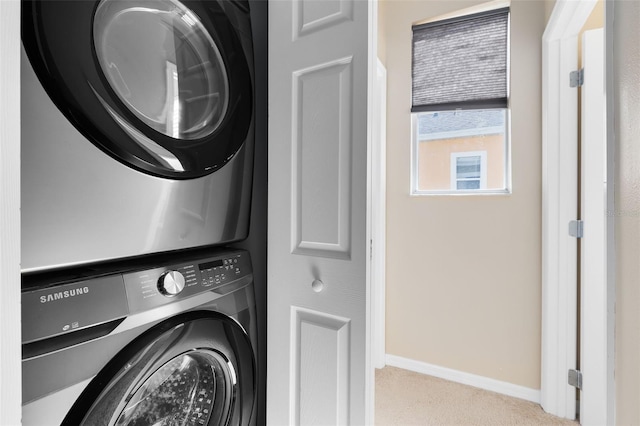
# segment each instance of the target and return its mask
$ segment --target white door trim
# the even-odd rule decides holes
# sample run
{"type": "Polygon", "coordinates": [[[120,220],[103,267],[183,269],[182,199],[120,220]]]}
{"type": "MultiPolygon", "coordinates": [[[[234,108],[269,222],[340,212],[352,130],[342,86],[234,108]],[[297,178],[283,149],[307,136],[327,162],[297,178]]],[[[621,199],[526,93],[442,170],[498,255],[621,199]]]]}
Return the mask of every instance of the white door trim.
{"type": "MultiPolygon", "coordinates": [[[[368,0],[368,68],[367,72],[368,78],[367,127],[367,173],[366,238],[369,243],[376,235],[380,238],[379,227],[381,219],[384,231],[386,227],[386,209],[382,211],[382,220],[379,216],[380,193],[375,194],[376,184],[387,185],[375,180],[373,174],[377,169],[379,164],[373,161],[381,151],[373,146],[380,139],[386,142],[386,113],[385,115],[384,134],[375,134],[382,131],[376,120],[380,112],[377,94],[379,81],[378,38],[378,2],[368,0]],[[383,136],[377,140],[375,136],[383,136]]],[[[364,398],[365,424],[374,424],[375,414],[375,375],[376,357],[374,344],[379,343],[380,330],[376,328],[375,317],[379,296],[376,292],[380,282],[374,287],[372,276],[373,269],[372,262],[380,257],[380,246],[376,250],[376,258],[373,257],[373,248],[370,242],[366,249],[366,276],[365,351],[365,393],[364,398]]],[[[386,241],[384,232],[381,239],[384,248],[386,241]]],[[[386,201],[385,196],[381,201],[383,206],[386,201]]],[[[384,108],[386,112],[386,95],[384,101],[384,108]]],[[[385,90],[386,94],[386,69],[385,71],[385,90]]],[[[384,289],[384,275],[382,281],[384,289]]],[[[386,247],[382,254],[386,252],[386,247]]]]}
{"type": "Polygon", "coordinates": [[[21,343],[20,312],[20,151],[20,13],[21,4],[18,0],[2,1],[0,3],[0,52],[2,56],[0,63],[0,225],[0,279],[2,283],[2,296],[0,300],[0,385],[0,425],[13,425],[20,424],[21,414],[21,371],[20,348],[21,343]]]}
{"type": "Polygon", "coordinates": [[[541,404],[545,411],[561,417],[575,419],[576,397],[575,389],[567,384],[567,370],[576,368],[577,334],[577,241],[568,235],[568,222],[577,218],[577,192],[578,172],[577,163],[578,117],[577,89],[569,87],[569,73],[578,68],[578,35],[597,0],[557,0],[543,37],[543,182],[542,201],[543,207],[542,230],[542,335],[541,404]]]}
{"type": "Polygon", "coordinates": [[[606,280],[607,284],[607,350],[608,361],[607,368],[608,372],[607,379],[607,402],[608,424],[616,425],[615,401],[615,312],[616,290],[616,262],[615,239],[615,214],[611,214],[616,210],[614,189],[616,172],[615,160],[616,156],[614,90],[613,70],[614,58],[614,39],[613,35],[614,13],[614,1],[605,1],[605,94],[607,94],[607,122],[606,126],[607,137],[606,148],[607,162],[606,193],[607,217],[606,230],[607,238],[606,242],[607,270],[606,280]]]}
{"type": "Polygon", "coordinates": [[[377,64],[377,84],[374,100],[376,104],[373,125],[374,136],[371,141],[372,165],[371,179],[372,183],[371,197],[372,201],[372,213],[371,273],[372,313],[371,318],[373,330],[372,335],[372,346],[373,350],[372,361],[374,368],[380,369],[384,367],[386,362],[385,337],[386,263],[386,107],[387,71],[383,64],[378,59],[377,64]]]}
{"type": "Polygon", "coordinates": [[[582,38],[582,62],[586,77],[581,90],[581,165],[581,219],[585,225],[584,236],[581,240],[580,318],[580,370],[583,376],[580,398],[580,423],[584,426],[613,424],[613,415],[608,406],[608,377],[613,375],[613,354],[608,352],[608,298],[606,280],[607,235],[606,230],[606,103],[604,69],[604,32],[602,28],[583,32],[582,38]]]}

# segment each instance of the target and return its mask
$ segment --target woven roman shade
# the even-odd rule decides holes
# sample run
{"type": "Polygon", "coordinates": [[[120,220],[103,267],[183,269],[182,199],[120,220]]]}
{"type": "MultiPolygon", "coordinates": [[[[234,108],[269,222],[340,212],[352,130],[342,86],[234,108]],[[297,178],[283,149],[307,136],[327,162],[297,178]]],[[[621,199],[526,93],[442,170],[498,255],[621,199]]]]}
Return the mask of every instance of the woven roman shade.
{"type": "Polygon", "coordinates": [[[412,97],[412,112],[437,111],[460,109],[506,108],[508,104],[508,46],[509,8],[504,8],[446,20],[413,26],[412,97]]]}

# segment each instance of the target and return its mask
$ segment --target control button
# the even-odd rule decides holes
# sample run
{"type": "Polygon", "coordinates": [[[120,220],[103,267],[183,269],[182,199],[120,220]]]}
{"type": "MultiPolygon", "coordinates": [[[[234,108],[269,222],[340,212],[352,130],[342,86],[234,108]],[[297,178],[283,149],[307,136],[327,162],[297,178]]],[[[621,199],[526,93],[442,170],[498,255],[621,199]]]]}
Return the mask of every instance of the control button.
{"type": "Polygon", "coordinates": [[[184,289],[185,285],[185,278],[180,272],[176,271],[168,271],[159,278],[157,286],[159,291],[164,295],[170,297],[174,296],[178,294],[184,289]]]}

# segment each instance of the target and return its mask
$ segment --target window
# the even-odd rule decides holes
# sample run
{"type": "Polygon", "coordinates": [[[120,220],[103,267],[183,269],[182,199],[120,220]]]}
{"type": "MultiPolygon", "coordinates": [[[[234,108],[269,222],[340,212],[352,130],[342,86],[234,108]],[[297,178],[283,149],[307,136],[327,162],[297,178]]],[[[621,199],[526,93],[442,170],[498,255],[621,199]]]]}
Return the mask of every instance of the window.
{"type": "Polygon", "coordinates": [[[460,152],[451,154],[451,190],[467,190],[486,189],[486,177],[487,173],[486,168],[486,151],[478,152],[460,152]]]}
{"type": "Polygon", "coordinates": [[[455,194],[508,193],[510,189],[509,160],[508,53],[509,9],[505,8],[413,26],[412,100],[413,152],[412,194],[455,194]]]}
{"type": "Polygon", "coordinates": [[[469,193],[504,193],[508,187],[507,154],[507,137],[507,109],[487,109],[483,110],[467,110],[414,113],[414,194],[469,193]],[[483,153],[482,162],[483,184],[477,187],[458,185],[458,175],[453,172],[452,159],[478,155],[479,151],[483,153]]]}

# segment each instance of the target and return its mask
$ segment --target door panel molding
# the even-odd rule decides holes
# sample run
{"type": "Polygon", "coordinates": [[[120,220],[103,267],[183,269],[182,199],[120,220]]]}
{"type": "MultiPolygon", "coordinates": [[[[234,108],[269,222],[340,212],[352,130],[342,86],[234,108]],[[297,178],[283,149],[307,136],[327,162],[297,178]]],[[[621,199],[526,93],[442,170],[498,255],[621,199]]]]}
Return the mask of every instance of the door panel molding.
{"type": "Polygon", "coordinates": [[[345,425],[349,424],[349,373],[350,319],[298,307],[292,307],[291,329],[292,370],[291,403],[295,424],[318,424],[345,425]],[[328,372],[333,372],[327,381],[325,376],[328,372]]]}
{"type": "Polygon", "coordinates": [[[351,56],[293,72],[293,99],[292,122],[294,126],[292,148],[292,231],[292,253],[346,259],[350,259],[351,211],[351,114],[353,102],[352,80],[353,76],[352,61],[354,57],[351,56]]]}
{"type": "Polygon", "coordinates": [[[302,0],[293,3],[294,29],[294,40],[320,30],[328,28],[346,21],[353,20],[353,0],[332,0],[320,2],[316,0],[302,0]]]}

